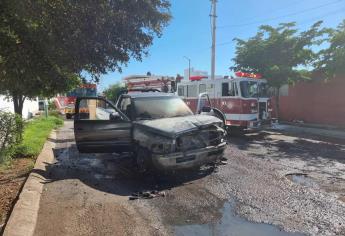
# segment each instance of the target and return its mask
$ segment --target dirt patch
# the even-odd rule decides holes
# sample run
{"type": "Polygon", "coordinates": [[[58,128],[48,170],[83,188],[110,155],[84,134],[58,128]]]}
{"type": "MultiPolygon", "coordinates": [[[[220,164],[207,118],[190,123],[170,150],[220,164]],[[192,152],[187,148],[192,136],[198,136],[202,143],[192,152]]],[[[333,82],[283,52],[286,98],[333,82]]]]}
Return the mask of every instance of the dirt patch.
{"type": "Polygon", "coordinates": [[[5,168],[0,169],[0,189],[1,187],[0,196],[0,233],[2,227],[5,222],[20,191],[29,173],[33,166],[34,162],[31,158],[20,158],[18,159],[14,159],[10,166],[5,168]]]}

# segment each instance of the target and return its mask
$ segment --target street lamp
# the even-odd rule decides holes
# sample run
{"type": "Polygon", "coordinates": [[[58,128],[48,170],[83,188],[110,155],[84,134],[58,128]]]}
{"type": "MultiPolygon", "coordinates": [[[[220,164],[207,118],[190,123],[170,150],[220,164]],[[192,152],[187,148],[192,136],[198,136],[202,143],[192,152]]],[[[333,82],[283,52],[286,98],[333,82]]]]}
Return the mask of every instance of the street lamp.
{"type": "Polygon", "coordinates": [[[189,81],[190,79],[191,69],[190,65],[191,63],[191,59],[185,56],[183,57],[188,60],[189,64],[189,81]]]}

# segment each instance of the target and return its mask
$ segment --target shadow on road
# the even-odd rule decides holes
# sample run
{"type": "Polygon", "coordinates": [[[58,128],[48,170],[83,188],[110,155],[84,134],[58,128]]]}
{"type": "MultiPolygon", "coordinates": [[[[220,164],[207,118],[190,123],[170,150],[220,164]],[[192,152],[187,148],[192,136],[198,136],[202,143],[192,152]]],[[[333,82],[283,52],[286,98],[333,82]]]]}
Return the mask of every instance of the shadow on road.
{"type": "MultiPolygon", "coordinates": [[[[270,132],[262,131],[260,132],[254,132],[239,136],[229,138],[229,142],[241,150],[248,150],[252,151],[258,146],[270,149],[274,152],[269,155],[271,156],[281,158],[299,158],[311,162],[315,162],[315,164],[322,159],[324,160],[335,161],[345,164],[345,146],[325,141],[320,141],[299,136],[290,136],[280,132],[270,132]]],[[[267,154],[255,153],[254,155],[263,159],[267,154]]]]}

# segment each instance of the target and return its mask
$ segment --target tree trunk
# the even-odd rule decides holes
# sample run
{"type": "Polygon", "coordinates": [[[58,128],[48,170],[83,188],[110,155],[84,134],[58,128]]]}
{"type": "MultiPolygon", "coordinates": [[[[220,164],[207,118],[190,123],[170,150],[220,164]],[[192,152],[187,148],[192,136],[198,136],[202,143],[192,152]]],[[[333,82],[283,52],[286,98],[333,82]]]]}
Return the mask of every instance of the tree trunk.
{"type": "Polygon", "coordinates": [[[279,112],[280,106],[280,87],[278,87],[276,88],[275,103],[275,113],[277,120],[279,120],[280,110],[279,112]]]}
{"type": "Polygon", "coordinates": [[[22,117],[22,115],[23,105],[25,100],[25,96],[21,95],[13,94],[12,96],[14,107],[14,112],[22,117]]]}

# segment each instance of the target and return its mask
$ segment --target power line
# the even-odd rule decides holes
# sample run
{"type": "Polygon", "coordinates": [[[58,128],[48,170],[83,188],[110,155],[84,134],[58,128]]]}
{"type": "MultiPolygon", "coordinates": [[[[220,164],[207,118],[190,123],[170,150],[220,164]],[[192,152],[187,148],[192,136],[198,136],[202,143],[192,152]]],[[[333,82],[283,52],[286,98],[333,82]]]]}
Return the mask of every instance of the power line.
{"type": "MultiPolygon", "coordinates": [[[[288,5],[283,7],[275,8],[277,9],[272,9],[268,11],[262,12],[264,14],[268,14],[273,12],[275,12],[273,13],[278,12],[282,10],[285,10],[290,7],[292,6],[296,6],[296,4],[301,2],[301,0],[296,0],[298,1],[294,1],[288,5]]],[[[253,16],[239,19],[243,21],[244,20],[251,19],[259,17],[262,17],[262,15],[257,15],[255,17],[255,15],[253,16]]]]}
{"type": "Polygon", "coordinates": [[[279,19],[297,15],[310,11],[311,11],[325,7],[331,5],[342,2],[344,0],[335,0],[337,1],[330,2],[326,4],[315,6],[317,7],[309,8],[305,9],[300,11],[289,14],[284,15],[276,17],[264,19],[264,20],[248,22],[248,23],[233,25],[227,25],[217,27],[220,29],[222,28],[233,27],[240,27],[247,26],[260,23],[263,23],[279,19]]]}
{"type": "MultiPolygon", "coordinates": [[[[325,17],[331,17],[339,13],[344,13],[345,9],[345,8],[342,8],[337,10],[329,12],[326,14],[321,15],[316,17],[311,18],[301,22],[298,24],[296,25],[298,26],[305,25],[305,24],[313,21],[317,21],[325,19],[325,17]]],[[[216,44],[216,46],[222,46],[232,44],[235,42],[233,41],[227,41],[222,43],[216,44]]]]}

